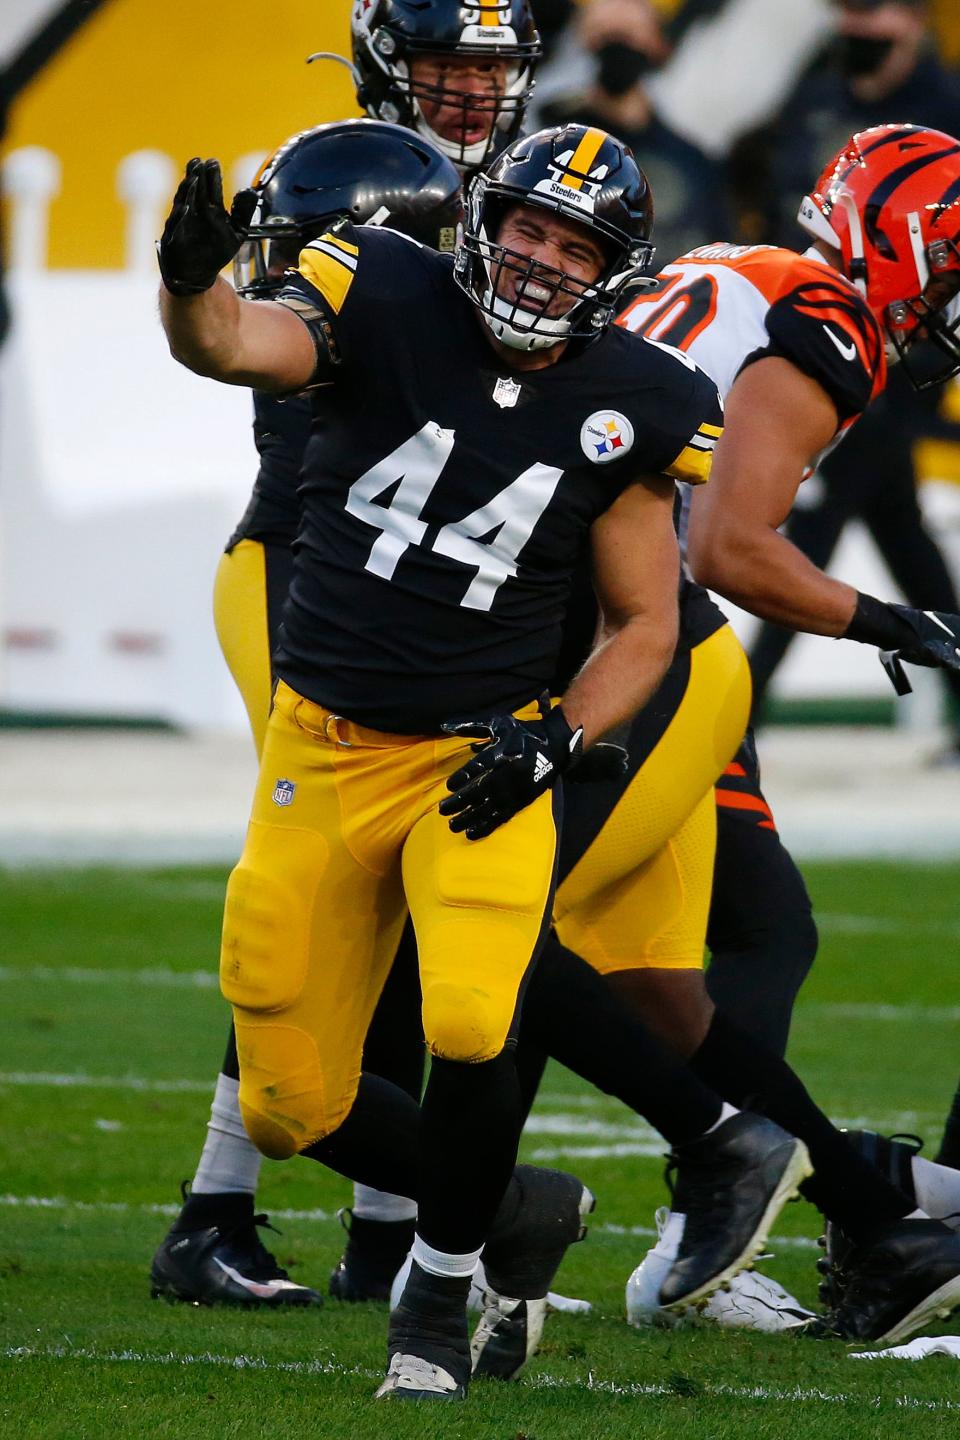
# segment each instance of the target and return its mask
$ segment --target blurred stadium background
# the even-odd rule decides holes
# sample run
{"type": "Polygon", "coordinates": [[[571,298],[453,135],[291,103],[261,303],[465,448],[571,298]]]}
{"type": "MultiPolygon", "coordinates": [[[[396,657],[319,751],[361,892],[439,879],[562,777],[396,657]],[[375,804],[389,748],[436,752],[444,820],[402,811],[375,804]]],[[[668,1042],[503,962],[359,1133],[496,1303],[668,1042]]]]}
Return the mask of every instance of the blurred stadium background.
{"type": "MultiPolygon", "coordinates": [[[[248,395],[199,380],[170,362],[156,316],[153,244],[182,164],[191,154],[218,155],[235,187],[248,182],[260,158],[294,130],[356,113],[348,71],[332,63],[304,64],[311,51],[348,52],[349,0],[197,7],[186,0],[21,0],[0,10],[4,290],[9,321],[0,355],[0,859],[229,859],[241,837],[254,765],[243,710],[216,647],[210,611],[211,581],[221,548],[245,504],[256,469],[248,395]]],[[[538,88],[534,121],[590,116],[631,140],[653,181],[659,260],[715,238],[803,244],[793,220],[802,190],[846,133],[877,120],[913,120],[960,133],[960,10],[953,0],[533,0],[548,49],[538,88]],[[864,30],[893,40],[876,72],[852,76],[849,38],[864,30]]],[[[959,764],[960,703],[935,676],[921,676],[912,699],[896,705],[871,650],[807,638],[794,643],[771,683],[763,748],[769,787],[787,839],[802,853],[960,854],[959,764]],[[870,731],[810,727],[867,724],[870,731]]],[[[954,585],[960,580],[960,383],[922,402],[895,386],[867,453],[881,456],[858,503],[865,518],[845,526],[830,567],[862,588],[889,597],[922,584],[926,558],[907,535],[913,486],[954,585]],[[899,572],[897,586],[876,540],[899,572]]],[[[801,494],[809,510],[822,503],[825,481],[815,476],[801,494]]],[[[747,641],[755,627],[735,617],[747,641]]]]}

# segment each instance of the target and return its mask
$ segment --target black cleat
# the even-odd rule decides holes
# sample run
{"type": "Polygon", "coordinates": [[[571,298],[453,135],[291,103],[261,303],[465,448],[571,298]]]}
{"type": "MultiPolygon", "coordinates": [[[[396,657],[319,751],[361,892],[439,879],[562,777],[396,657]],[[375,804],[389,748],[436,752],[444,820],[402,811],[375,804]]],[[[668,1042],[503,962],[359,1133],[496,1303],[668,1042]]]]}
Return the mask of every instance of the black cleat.
{"type": "Polygon", "coordinates": [[[934,1318],[945,1318],[960,1305],[960,1235],[936,1219],[898,1220],[883,1227],[868,1243],[847,1242],[842,1264],[831,1269],[830,1280],[834,1304],[822,1318],[815,1333],[851,1340],[898,1344],[934,1318]]]}
{"type": "Polygon", "coordinates": [[[184,1208],[153,1257],[150,1274],[151,1295],[202,1305],[225,1304],[239,1306],[320,1306],[323,1302],[320,1293],[292,1280],[260,1240],[257,1226],[268,1226],[267,1216],[254,1214],[253,1196],[243,1194],[187,1196],[184,1186],[184,1208]]]}
{"type": "Polygon", "coordinates": [[[398,1306],[391,1312],[388,1342],[388,1371],[374,1398],[387,1398],[444,1401],[465,1399],[470,1378],[470,1361],[466,1309],[470,1280],[446,1278],[427,1273],[414,1262],[398,1306]]]}
{"type": "Polygon", "coordinates": [[[752,1267],[753,1259],[763,1250],[771,1227],[784,1204],[798,1193],[798,1185],[813,1172],[805,1145],[765,1117],[740,1111],[708,1134],[679,1148],[669,1156],[668,1173],[676,1171],[670,1212],[686,1217],[676,1259],[660,1288],[660,1306],[680,1312],[705,1300],[742,1270],[752,1267]]]}
{"type": "MultiPolygon", "coordinates": [[[[912,1159],[922,1149],[923,1141],[915,1135],[902,1134],[886,1137],[872,1131],[855,1129],[843,1132],[850,1143],[863,1157],[876,1167],[893,1186],[899,1190],[915,1209],[918,1205],[912,1170],[912,1159]]],[[[826,1311],[831,1312],[840,1302],[843,1272],[854,1244],[836,1223],[826,1220],[823,1236],[818,1241],[825,1253],[817,1261],[817,1269],[822,1277],[818,1287],[819,1298],[826,1311]]]]}
{"type": "Polygon", "coordinates": [[[413,1241],[416,1223],[414,1219],[388,1222],[357,1217],[349,1208],[339,1211],[339,1218],[348,1236],[346,1248],[330,1278],[328,1289],[330,1297],[344,1302],[389,1301],[392,1280],[403,1263],[413,1241]]]}
{"type": "Polygon", "coordinates": [[[486,1277],[481,1316],[471,1343],[473,1373],[501,1379],[514,1379],[539,1346],[546,1316],[548,1291],[569,1246],[583,1238],[586,1232],[585,1218],[596,1206],[592,1193],[575,1177],[564,1172],[520,1165],[515,1170],[516,1190],[511,1187],[484,1248],[483,1261],[486,1277]]]}

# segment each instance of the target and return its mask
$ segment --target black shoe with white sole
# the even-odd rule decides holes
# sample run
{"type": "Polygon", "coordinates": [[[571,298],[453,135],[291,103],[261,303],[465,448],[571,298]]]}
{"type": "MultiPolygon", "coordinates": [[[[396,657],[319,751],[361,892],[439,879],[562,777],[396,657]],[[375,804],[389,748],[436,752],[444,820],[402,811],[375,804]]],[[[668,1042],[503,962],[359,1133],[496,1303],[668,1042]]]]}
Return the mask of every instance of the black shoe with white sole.
{"type": "Polygon", "coordinates": [[[294,1281],[261,1242],[258,1227],[269,1227],[266,1215],[255,1215],[252,1195],[231,1193],[222,1195],[185,1196],[184,1208],[153,1257],[150,1274],[151,1295],[201,1305],[223,1304],[247,1307],[320,1306],[323,1302],[320,1293],[294,1281]]]}
{"type": "Polygon", "coordinates": [[[815,1333],[849,1340],[868,1341],[889,1345],[898,1344],[936,1318],[945,1318],[960,1305],[960,1235],[936,1219],[903,1219],[886,1225],[867,1242],[849,1243],[841,1267],[830,1272],[835,1303],[822,1318],[815,1333]]]}
{"type": "Polygon", "coordinates": [[[548,1307],[547,1295],[568,1248],[586,1234],[586,1218],[596,1205],[592,1193],[574,1176],[558,1171],[522,1165],[515,1169],[515,1190],[509,1194],[484,1248],[483,1261],[486,1277],[481,1316],[471,1342],[473,1373],[501,1379],[514,1379],[539,1346],[548,1307]]]}
{"type": "Polygon", "coordinates": [[[738,1112],[706,1135],[677,1148],[669,1157],[668,1174],[675,1173],[670,1214],[685,1217],[676,1259],[660,1288],[660,1305],[675,1311],[698,1305],[742,1270],[750,1268],[755,1257],[762,1251],[771,1227],[784,1204],[798,1193],[798,1185],[813,1172],[805,1145],[769,1119],[747,1112],[738,1112]]]}
{"type": "MultiPolygon", "coordinates": [[[[869,1130],[850,1129],[843,1132],[850,1143],[867,1160],[877,1168],[894,1187],[900,1190],[914,1209],[918,1204],[911,1162],[924,1146],[920,1137],[910,1134],[898,1134],[888,1137],[869,1130]]],[[[818,1295],[826,1313],[830,1313],[840,1302],[844,1271],[855,1244],[835,1222],[826,1220],[823,1236],[817,1241],[826,1253],[817,1260],[817,1269],[822,1278],[818,1287],[818,1295]]]]}

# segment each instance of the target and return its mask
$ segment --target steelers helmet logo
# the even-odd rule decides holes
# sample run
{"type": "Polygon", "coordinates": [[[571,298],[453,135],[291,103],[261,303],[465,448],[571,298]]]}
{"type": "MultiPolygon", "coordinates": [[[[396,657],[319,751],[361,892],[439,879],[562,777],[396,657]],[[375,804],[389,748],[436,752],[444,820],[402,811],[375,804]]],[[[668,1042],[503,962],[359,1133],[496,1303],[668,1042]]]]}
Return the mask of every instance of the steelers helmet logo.
{"type": "Polygon", "coordinates": [[[610,410],[593,413],[583,424],[580,435],[581,446],[588,460],[596,464],[605,464],[626,454],[634,443],[634,431],[631,423],[622,413],[610,410]]]}

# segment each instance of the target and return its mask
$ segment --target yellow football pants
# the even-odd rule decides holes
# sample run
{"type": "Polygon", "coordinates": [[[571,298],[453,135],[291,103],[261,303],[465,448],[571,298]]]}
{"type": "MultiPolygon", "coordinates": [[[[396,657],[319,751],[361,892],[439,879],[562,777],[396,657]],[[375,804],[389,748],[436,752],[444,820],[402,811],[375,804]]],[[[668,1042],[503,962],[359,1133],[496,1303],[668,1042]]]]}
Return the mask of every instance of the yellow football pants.
{"type": "Polygon", "coordinates": [[[683,968],[702,967],[712,886],[716,837],[716,808],[713,786],[736,752],[748,722],[751,693],[748,659],[728,624],[691,650],[689,680],[682,698],[658,744],[641,765],[592,844],[559,884],[554,909],[555,928],[563,944],[604,973],[644,967],[683,968]]]}
{"type": "MultiPolygon", "coordinates": [[[[220,970],[222,991],[233,1007],[241,1075],[239,1100],[247,1132],[264,1154],[285,1159],[334,1129],[344,1120],[356,1095],[364,1037],[396,949],[409,906],[418,943],[425,1037],[433,1054],[464,1062],[481,1062],[499,1054],[510,1032],[521,984],[546,926],[553,885],[557,835],[551,794],[547,793],[486,839],[470,843],[437,812],[447,778],[472,752],[463,740],[386,735],[342,720],[280,683],[276,690],[244,852],[228,883],[220,970]]],[[[533,704],[518,713],[524,719],[540,713],[533,704]]]]}
{"type": "Polygon", "coordinates": [[[264,545],[257,541],[241,540],[230,553],[221,555],[214,583],[214,623],[220,647],[246,708],[258,756],[262,754],[265,733],[270,711],[273,682],[267,605],[266,556],[264,545]]]}

